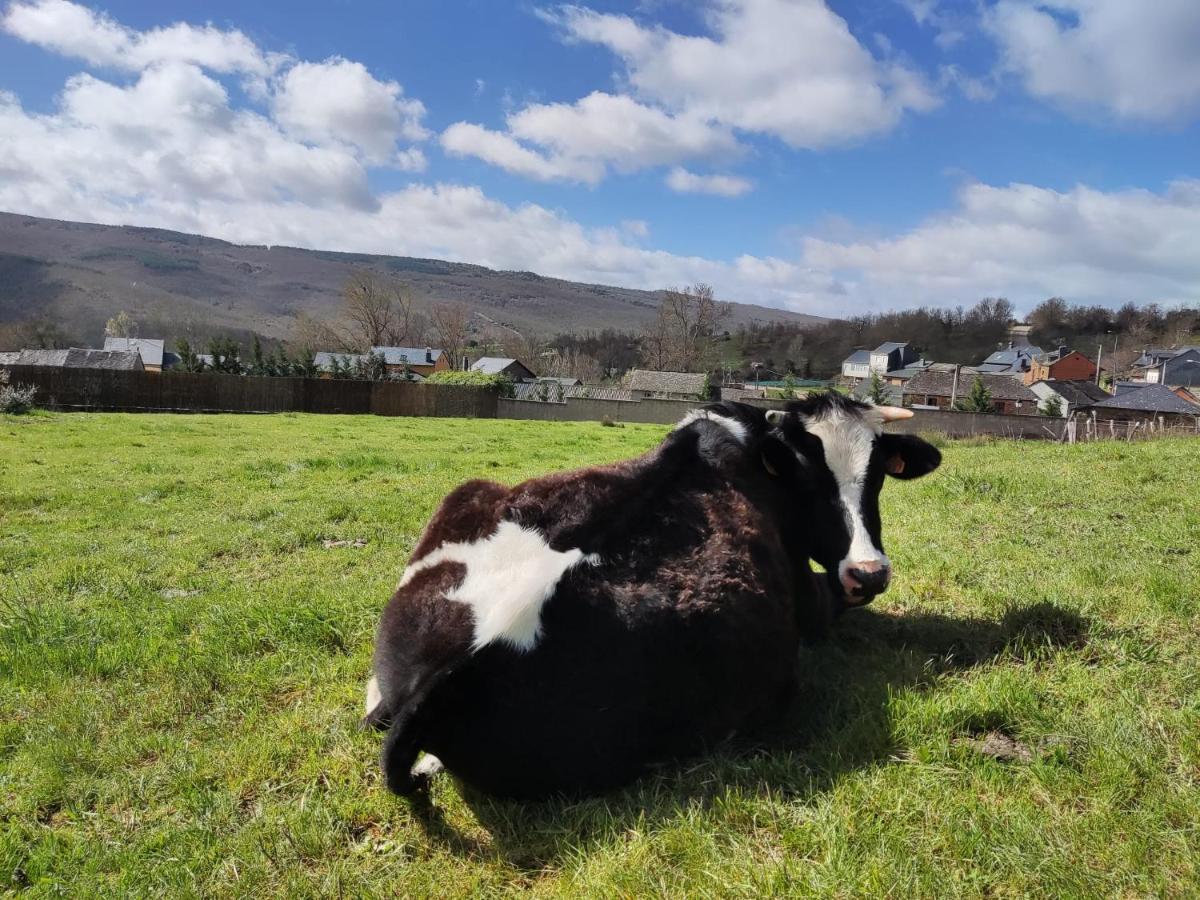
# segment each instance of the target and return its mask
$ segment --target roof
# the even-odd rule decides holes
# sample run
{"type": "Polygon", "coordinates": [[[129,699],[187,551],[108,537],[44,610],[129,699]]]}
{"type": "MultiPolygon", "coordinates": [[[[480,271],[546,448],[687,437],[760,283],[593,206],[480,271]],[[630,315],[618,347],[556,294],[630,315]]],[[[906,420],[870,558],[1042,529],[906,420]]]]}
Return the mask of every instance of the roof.
{"type": "MultiPolygon", "coordinates": [[[[574,384],[561,386],[561,400],[577,398],[628,401],[633,401],[633,392],[627,389],[593,385],[574,384]]],[[[544,392],[546,401],[558,403],[560,396],[559,389],[555,388],[553,380],[543,379],[536,383],[529,382],[516,384],[514,399],[521,400],[540,401],[544,392]]]]}
{"type": "Polygon", "coordinates": [[[636,369],[631,372],[629,390],[656,393],[685,394],[698,397],[705,389],[707,376],[702,373],[662,372],[636,369]]]}
{"type": "Polygon", "coordinates": [[[925,371],[937,365],[943,365],[922,360],[920,361],[911,363],[901,368],[889,371],[885,373],[885,377],[903,380],[909,379],[920,372],[925,371]]]}
{"type": "MultiPolygon", "coordinates": [[[[1029,388],[1010,375],[971,372],[964,370],[959,373],[957,398],[966,398],[976,378],[981,379],[994,400],[1003,400],[1037,402],[1038,398],[1029,388]]],[[[936,371],[930,369],[916,374],[903,386],[903,395],[911,395],[950,396],[953,392],[954,372],[936,371]]]]}
{"type": "Polygon", "coordinates": [[[154,339],[118,337],[106,337],[103,350],[130,351],[135,351],[140,353],[143,363],[148,366],[162,366],[164,361],[164,340],[154,339]]]}
{"type": "Polygon", "coordinates": [[[876,354],[889,354],[894,351],[906,347],[909,342],[885,342],[878,347],[872,352],[876,354]]]}
{"type": "Polygon", "coordinates": [[[843,365],[869,365],[872,351],[865,350],[857,350],[843,361],[843,365]]]}
{"type": "Polygon", "coordinates": [[[376,346],[371,348],[371,354],[382,354],[386,365],[435,365],[444,351],[436,348],[394,347],[376,346]],[[427,353],[432,358],[427,360],[427,353]]]}
{"type": "Polygon", "coordinates": [[[320,351],[313,354],[313,362],[316,367],[323,370],[328,370],[332,369],[335,358],[343,364],[353,365],[355,363],[366,359],[366,355],[349,353],[320,351]]]}
{"type": "Polygon", "coordinates": [[[1034,346],[1023,346],[998,350],[989,355],[980,365],[976,367],[979,372],[993,374],[1010,373],[1027,370],[1029,361],[1033,358],[1043,356],[1041,348],[1034,346]]]}
{"type": "MultiPolygon", "coordinates": [[[[904,387],[896,385],[891,385],[884,383],[882,387],[885,405],[902,406],[904,387]]],[[[869,398],[871,391],[871,383],[868,379],[857,384],[852,392],[852,396],[856,399],[869,402],[869,398]]]]}
{"type": "Polygon", "coordinates": [[[1045,384],[1073,407],[1083,406],[1109,399],[1113,396],[1094,383],[1088,380],[1041,380],[1036,384],[1045,384]]]}
{"type": "Polygon", "coordinates": [[[71,348],[64,350],[22,350],[12,365],[103,369],[133,371],[139,371],[144,368],[142,359],[137,351],[102,350],[81,348],[71,348]]]}
{"type": "Polygon", "coordinates": [[[470,367],[470,371],[493,375],[502,374],[514,364],[524,369],[532,374],[532,370],[518,360],[513,358],[482,357],[470,367]]]}
{"type": "Polygon", "coordinates": [[[582,382],[578,378],[570,376],[565,377],[547,376],[537,376],[537,383],[541,383],[545,382],[552,383],[557,383],[565,387],[580,385],[582,382]]]}
{"type": "Polygon", "coordinates": [[[2,351],[0,354],[0,365],[8,365],[15,364],[20,355],[20,351],[2,351]]]}
{"type": "Polygon", "coordinates": [[[1170,388],[1160,384],[1150,384],[1143,388],[1122,393],[1091,405],[1095,410],[1114,409],[1192,415],[1200,415],[1200,409],[1180,397],[1170,388]]]}

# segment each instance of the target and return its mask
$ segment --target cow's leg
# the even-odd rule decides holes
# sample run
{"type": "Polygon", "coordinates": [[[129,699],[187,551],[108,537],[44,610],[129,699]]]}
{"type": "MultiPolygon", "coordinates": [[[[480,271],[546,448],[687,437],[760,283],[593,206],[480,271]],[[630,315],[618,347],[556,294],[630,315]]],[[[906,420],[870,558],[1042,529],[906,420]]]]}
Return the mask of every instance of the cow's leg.
{"type": "Polygon", "coordinates": [[[358,726],[363,729],[385,730],[391,725],[391,717],[379,688],[377,676],[372,676],[368,682],[366,690],[365,709],[365,715],[358,726]]]}

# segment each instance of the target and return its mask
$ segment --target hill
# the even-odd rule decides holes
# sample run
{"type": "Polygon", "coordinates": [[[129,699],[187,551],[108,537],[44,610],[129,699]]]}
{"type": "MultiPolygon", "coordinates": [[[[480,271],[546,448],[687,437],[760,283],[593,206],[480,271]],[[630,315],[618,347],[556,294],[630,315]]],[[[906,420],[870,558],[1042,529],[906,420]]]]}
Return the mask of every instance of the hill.
{"type": "MultiPolygon", "coordinates": [[[[397,276],[409,286],[418,309],[439,302],[462,302],[470,308],[479,324],[492,323],[543,335],[607,328],[635,329],[653,317],[660,292],[572,282],[528,272],[498,271],[475,265],[431,259],[333,252],[277,246],[245,246],[201,236],[151,228],[95,225],[0,213],[0,323],[46,315],[58,320],[69,334],[87,342],[99,339],[106,319],[124,308],[141,324],[141,334],[200,335],[217,331],[238,334],[254,332],[267,337],[285,339],[300,314],[322,318],[334,315],[340,301],[339,289],[353,269],[364,267],[397,276]]],[[[772,321],[794,323],[822,321],[818,318],[749,304],[733,304],[732,325],[772,321]]]]}

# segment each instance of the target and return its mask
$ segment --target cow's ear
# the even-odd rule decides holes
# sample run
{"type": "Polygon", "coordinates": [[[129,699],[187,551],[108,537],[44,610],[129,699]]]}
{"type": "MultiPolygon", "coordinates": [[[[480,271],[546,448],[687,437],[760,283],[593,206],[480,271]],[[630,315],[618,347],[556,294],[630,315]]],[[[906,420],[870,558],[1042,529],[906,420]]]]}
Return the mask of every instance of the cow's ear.
{"type": "Polygon", "coordinates": [[[782,441],[773,437],[766,437],[760,444],[761,462],[767,473],[774,478],[791,479],[795,477],[800,466],[798,459],[789,447],[782,441]]]}
{"type": "Polygon", "coordinates": [[[921,477],[935,470],[941,463],[941,453],[936,447],[915,435],[883,433],[878,440],[883,453],[885,470],[888,474],[901,479],[909,479],[921,477]]]}

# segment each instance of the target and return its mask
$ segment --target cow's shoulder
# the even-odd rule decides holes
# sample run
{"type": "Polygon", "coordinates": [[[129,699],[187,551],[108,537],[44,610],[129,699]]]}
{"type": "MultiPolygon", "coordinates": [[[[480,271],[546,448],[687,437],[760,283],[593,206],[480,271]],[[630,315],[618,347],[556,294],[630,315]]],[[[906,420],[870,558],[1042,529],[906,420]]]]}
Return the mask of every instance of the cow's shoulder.
{"type": "Polygon", "coordinates": [[[767,432],[767,428],[763,411],[740,403],[723,402],[711,404],[692,410],[678,423],[667,443],[673,439],[681,444],[690,436],[693,440],[694,453],[705,463],[720,466],[736,465],[753,454],[767,432]]]}
{"type": "Polygon", "coordinates": [[[429,522],[411,557],[411,561],[419,560],[443,544],[452,543],[472,543],[483,539],[494,533],[504,514],[512,489],[504,485],[485,480],[472,480],[463,484],[447,495],[429,522]]]}

